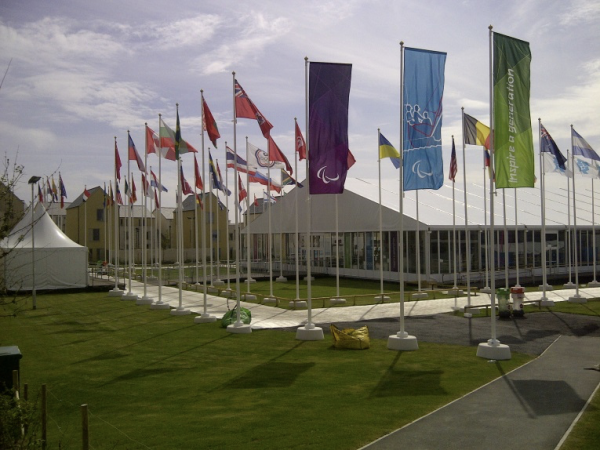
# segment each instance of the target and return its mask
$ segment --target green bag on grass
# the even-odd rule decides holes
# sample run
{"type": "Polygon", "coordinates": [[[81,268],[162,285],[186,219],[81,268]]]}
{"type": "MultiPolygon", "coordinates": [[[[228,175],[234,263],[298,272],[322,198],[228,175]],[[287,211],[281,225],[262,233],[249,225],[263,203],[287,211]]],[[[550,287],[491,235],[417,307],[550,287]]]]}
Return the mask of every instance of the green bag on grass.
{"type": "MultiPolygon", "coordinates": [[[[237,308],[235,307],[232,309],[227,311],[221,320],[221,325],[223,328],[227,328],[227,326],[236,322],[237,320],[237,308]]],[[[250,324],[251,320],[251,312],[247,308],[241,307],[240,310],[240,319],[242,323],[246,324],[250,324]]]]}

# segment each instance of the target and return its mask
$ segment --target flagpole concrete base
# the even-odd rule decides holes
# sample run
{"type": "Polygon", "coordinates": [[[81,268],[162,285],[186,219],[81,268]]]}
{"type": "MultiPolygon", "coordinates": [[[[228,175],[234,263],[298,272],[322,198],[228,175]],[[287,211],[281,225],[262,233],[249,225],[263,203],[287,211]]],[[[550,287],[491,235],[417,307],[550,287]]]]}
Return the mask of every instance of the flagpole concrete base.
{"type": "Polygon", "coordinates": [[[472,315],[480,315],[482,311],[482,308],[477,308],[469,307],[465,309],[465,317],[472,317],[472,315]],[[469,314],[469,316],[466,315],[469,314]]]}
{"type": "Polygon", "coordinates": [[[578,294],[568,298],[568,302],[573,303],[578,303],[582,304],[583,303],[587,303],[587,299],[578,294]]]}
{"type": "Polygon", "coordinates": [[[345,298],[333,297],[335,298],[330,298],[329,303],[330,301],[330,305],[342,304],[346,304],[346,300],[345,298]]]}
{"type": "Polygon", "coordinates": [[[212,286],[222,286],[226,283],[225,282],[219,279],[215,280],[214,280],[212,284],[214,285],[212,286]]]}
{"type": "Polygon", "coordinates": [[[227,326],[227,331],[231,333],[238,334],[247,334],[252,333],[252,329],[250,325],[248,324],[244,324],[241,322],[237,322],[227,326]]]}
{"type": "Polygon", "coordinates": [[[284,283],[289,281],[288,280],[286,277],[282,276],[276,278],[276,282],[284,283]]]}
{"type": "Polygon", "coordinates": [[[194,323],[198,324],[203,323],[212,323],[217,321],[217,317],[209,314],[207,313],[208,314],[203,314],[194,318],[194,323]]]}
{"type": "Polygon", "coordinates": [[[399,332],[394,335],[390,335],[388,338],[387,347],[389,350],[402,351],[413,351],[418,350],[418,341],[416,337],[408,334],[407,332],[399,332]]]}
{"type": "Polygon", "coordinates": [[[219,291],[217,287],[211,286],[207,288],[207,292],[210,294],[218,294],[219,291]]]}
{"type": "MultiPolygon", "coordinates": [[[[309,277],[304,277],[304,281],[309,281],[309,277]]],[[[310,281],[314,281],[315,279],[315,278],[311,276],[310,279],[310,281]]]]}
{"type": "Polygon", "coordinates": [[[229,288],[221,292],[221,296],[222,296],[226,298],[234,298],[236,295],[236,291],[233,290],[229,288]]]}
{"type": "Polygon", "coordinates": [[[540,307],[551,307],[555,306],[555,305],[554,301],[548,299],[547,297],[543,296],[540,300],[540,307]]]}
{"type": "Polygon", "coordinates": [[[563,285],[564,288],[571,289],[575,289],[576,287],[576,286],[571,280],[563,285]]]}
{"type": "Polygon", "coordinates": [[[598,281],[594,279],[595,280],[593,280],[586,285],[589,287],[598,287],[600,286],[600,282],[598,282],[598,281]]]}
{"type": "Polygon", "coordinates": [[[148,305],[153,303],[153,299],[149,297],[145,296],[143,296],[137,300],[136,301],[136,305],[148,305]]]}
{"type": "Polygon", "coordinates": [[[302,300],[292,300],[289,302],[289,306],[293,307],[294,309],[307,308],[307,302],[302,300]]]}
{"type": "Polygon", "coordinates": [[[307,325],[298,328],[296,334],[296,340],[310,341],[323,340],[324,338],[323,329],[319,327],[315,327],[314,325],[311,326],[307,325]]]}
{"type": "Polygon", "coordinates": [[[412,293],[411,297],[416,300],[422,299],[426,299],[428,298],[428,294],[425,292],[418,292],[413,294],[412,293]]]}
{"type": "Polygon", "coordinates": [[[462,296],[464,293],[464,291],[455,287],[447,291],[448,296],[449,295],[455,296],[462,296]]]}
{"type": "Polygon", "coordinates": [[[125,292],[117,288],[114,288],[108,292],[108,295],[111,297],[121,297],[124,293],[125,292]]]}
{"type": "Polygon", "coordinates": [[[479,291],[486,294],[491,294],[491,288],[487,286],[483,288],[479,291]]]}
{"type": "Polygon", "coordinates": [[[150,309],[156,310],[160,310],[169,309],[171,308],[169,304],[168,303],[164,303],[161,301],[157,301],[159,302],[153,303],[150,305],[150,309]]]}
{"type": "Polygon", "coordinates": [[[191,311],[188,309],[181,307],[180,308],[172,309],[170,312],[170,314],[176,316],[187,315],[191,314],[191,311]]]}
{"type": "Polygon", "coordinates": [[[130,291],[130,292],[125,293],[121,296],[121,300],[126,301],[136,301],[139,299],[138,295],[135,294],[130,291]]]}
{"type": "Polygon", "coordinates": [[[247,278],[244,282],[244,283],[248,283],[251,284],[256,283],[256,279],[254,279],[250,277],[251,278],[247,278]]]}
{"type": "Polygon", "coordinates": [[[262,303],[265,304],[275,304],[277,303],[277,299],[273,297],[264,297],[262,303]]]}
{"type": "Polygon", "coordinates": [[[511,353],[510,349],[508,345],[502,344],[497,340],[491,339],[484,343],[479,343],[477,351],[477,356],[485,359],[492,360],[511,360],[511,353]]]}
{"type": "Polygon", "coordinates": [[[375,302],[378,303],[383,303],[388,302],[390,301],[390,297],[386,295],[378,295],[374,297],[375,302]]]}
{"type": "Polygon", "coordinates": [[[247,293],[241,295],[242,299],[246,301],[254,301],[257,299],[256,295],[247,293]]]}
{"type": "Polygon", "coordinates": [[[548,284],[547,283],[544,287],[543,283],[542,285],[539,285],[538,288],[539,291],[553,291],[553,286],[548,284]]]}
{"type": "Polygon", "coordinates": [[[464,318],[472,318],[472,316],[473,314],[469,312],[465,312],[463,315],[464,318]]]}

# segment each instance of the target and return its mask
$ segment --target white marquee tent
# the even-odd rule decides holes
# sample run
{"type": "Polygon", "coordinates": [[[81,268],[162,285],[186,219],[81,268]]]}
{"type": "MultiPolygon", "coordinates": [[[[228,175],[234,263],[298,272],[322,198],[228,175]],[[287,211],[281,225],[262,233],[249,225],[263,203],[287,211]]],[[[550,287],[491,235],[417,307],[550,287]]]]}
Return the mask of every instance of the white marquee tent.
{"type": "MultiPolygon", "coordinates": [[[[56,225],[49,216],[43,205],[38,203],[35,207],[33,221],[34,225],[35,285],[36,290],[51,289],[79,288],[87,286],[87,249],[68,238],[56,225]]],[[[0,247],[5,254],[3,261],[3,272],[6,288],[10,290],[21,290],[28,291],[32,290],[32,218],[31,209],[27,209],[21,221],[13,229],[7,238],[0,243],[0,247]]]]}

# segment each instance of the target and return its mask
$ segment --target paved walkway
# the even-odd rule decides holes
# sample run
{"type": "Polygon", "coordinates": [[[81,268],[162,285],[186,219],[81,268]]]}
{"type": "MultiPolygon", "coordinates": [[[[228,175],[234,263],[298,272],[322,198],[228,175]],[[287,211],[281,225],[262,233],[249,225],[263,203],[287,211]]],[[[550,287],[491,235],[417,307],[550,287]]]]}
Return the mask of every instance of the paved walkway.
{"type": "MultiPolygon", "coordinates": [[[[504,449],[556,449],[566,435],[586,403],[600,386],[600,372],[586,369],[600,363],[600,337],[561,336],[538,358],[426,416],[364,447],[368,450],[379,450],[405,448],[418,449],[463,449],[467,448],[504,449]]],[[[399,317],[399,303],[362,306],[313,308],[313,323],[354,322],[363,320],[399,317]]],[[[303,326],[307,320],[307,310],[287,310],[242,301],[242,305],[252,311],[252,329],[261,329],[303,326]]],[[[405,303],[405,316],[426,316],[450,312],[454,306],[462,307],[466,305],[466,297],[455,299],[423,300],[405,303]]],[[[198,315],[204,311],[203,293],[199,292],[182,291],[180,304],[198,315]]],[[[228,310],[227,299],[207,294],[206,311],[220,318],[228,310]]],[[[176,307],[180,305],[179,289],[171,287],[162,287],[162,301],[176,307]]],[[[556,302],[565,301],[576,293],[574,288],[547,292],[547,298],[556,302]]],[[[580,295],[585,298],[600,297],[600,288],[580,288],[580,295]]],[[[480,294],[472,298],[471,305],[484,305],[490,303],[489,294],[480,294]]],[[[143,285],[138,282],[132,282],[132,292],[143,295],[143,285]]],[[[158,286],[148,286],[147,295],[157,300],[158,286]]],[[[539,300],[542,294],[537,292],[526,293],[526,300],[539,300]]],[[[229,300],[229,307],[233,307],[235,300],[229,300]]]]}

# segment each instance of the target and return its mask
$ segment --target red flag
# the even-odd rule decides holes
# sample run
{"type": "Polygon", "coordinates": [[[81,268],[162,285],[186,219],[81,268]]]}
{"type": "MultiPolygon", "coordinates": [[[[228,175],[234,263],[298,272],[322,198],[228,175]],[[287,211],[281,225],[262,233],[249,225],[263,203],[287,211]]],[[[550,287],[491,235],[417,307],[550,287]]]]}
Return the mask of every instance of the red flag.
{"type": "Polygon", "coordinates": [[[256,119],[264,137],[267,139],[273,126],[262,114],[247,95],[239,83],[235,79],[235,100],[236,118],[243,118],[256,119]]]}
{"type": "Polygon", "coordinates": [[[183,167],[181,167],[181,171],[180,173],[181,179],[182,193],[185,195],[189,195],[193,194],[193,192],[189,184],[186,180],[184,176],[183,169],[183,167]]]}
{"type": "Polygon", "coordinates": [[[143,195],[147,197],[151,197],[150,192],[150,183],[148,182],[148,178],[146,177],[144,173],[141,174],[143,190],[143,195]]]}
{"type": "Polygon", "coordinates": [[[253,202],[255,207],[258,207],[258,200],[255,193],[254,195],[254,202],[253,202]]]}
{"type": "Polygon", "coordinates": [[[122,205],[123,205],[123,201],[119,186],[119,185],[117,182],[115,185],[116,194],[116,198],[117,204],[122,205]]]}
{"type": "Polygon", "coordinates": [[[238,181],[239,199],[239,203],[241,203],[247,196],[247,192],[243,185],[240,175],[238,173],[238,181]]]}
{"type": "Polygon", "coordinates": [[[160,206],[158,198],[157,189],[154,189],[154,196],[156,208],[159,208],[160,206]]]}
{"type": "Polygon", "coordinates": [[[116,138],[115,140],[115,166],[117,178],[120,182],[121,178],[120,170],[122,166],[122,165],[117,146],[116,138]]]}
{"type": "Polygon", "coordinates": [[[199,204],[202,210],[204,209],[202,200],[200,194],[196,194],[196,203],[199,204]]]}
{"type": "Polygon", "coordinates": [[[87,187],[84,187],[83,198],[84,203],[86,201],[90,198],[91,194],[90,193],[87,189],[87,187]]]}
{"type": "Polygon", "coordinates": [[[203,192],[203,183],[201,178],[200,173],[199,167],[196,158],[195,154],[194,156],[195,170],[195,184],[196,188],[202,190],[203,192]]]}
{"type": "Polygon", "coordinates": [[[146,170],[143,162],[140,156],[130,135],[128,135],[128,160],[133,160],[137,162],[138,168],[141,172],[145,172],[146,170]]]}
{"type": "Polygon", "coordinates": [[[137,200],[136,189],[135,182],[133,177],[131,177],[132,188],[131,190],[130,203],[134,204],[137,200]]]}
{"type": "Polygon", "coordinates": [[[146,125],[146,154],[158,153],[160,146],[160,140],[157,134],[151,129],[146,125]]]}
{"type": "Polygon", "coordinates": [[[457,172],[457,164],[456,151],[455,146],[454,139],[452,136],[452,147],[450,164],[449,171],[449,180],[452,180],[454,183],[457,172]]]}
{"type": "Polygon", "coordinates": [[[291,174],[293,174],[293,170],[289,162],[270,135],[269,134],[268,138],[268,147],[269,161],[274,162],[276,161],[283,162],[286,166],[287,171],[291,174]]]}
{"type": "Polygon", "coordinates": [[[348,148],[347,163],[348,169],[350,169],[356,162],[356,161],[353,155],[349,149],[348,148]]]}
{"type": "Polygon", "coordinates": [[[220,134],[218,130],[216,122],[205,100],[203,98],[203,106],[204,118],[203,116],[204,121],[203,126],[215,148],[217,147],[217,139],[220,138],[220,134]]]}
{"type": "Polygon", "coordinates": [[[296,121],[295,128],[295,142],[296,152],[298,153],[300,161],[306,159],[306,144],[300,129],[297,122],[296,121]]]}
{"type": "Polygon", "coordinates": [[[43,196],[42,191],[39,184],[38,185],[38,199],[39,203],[43,203],[43,196]]]}

